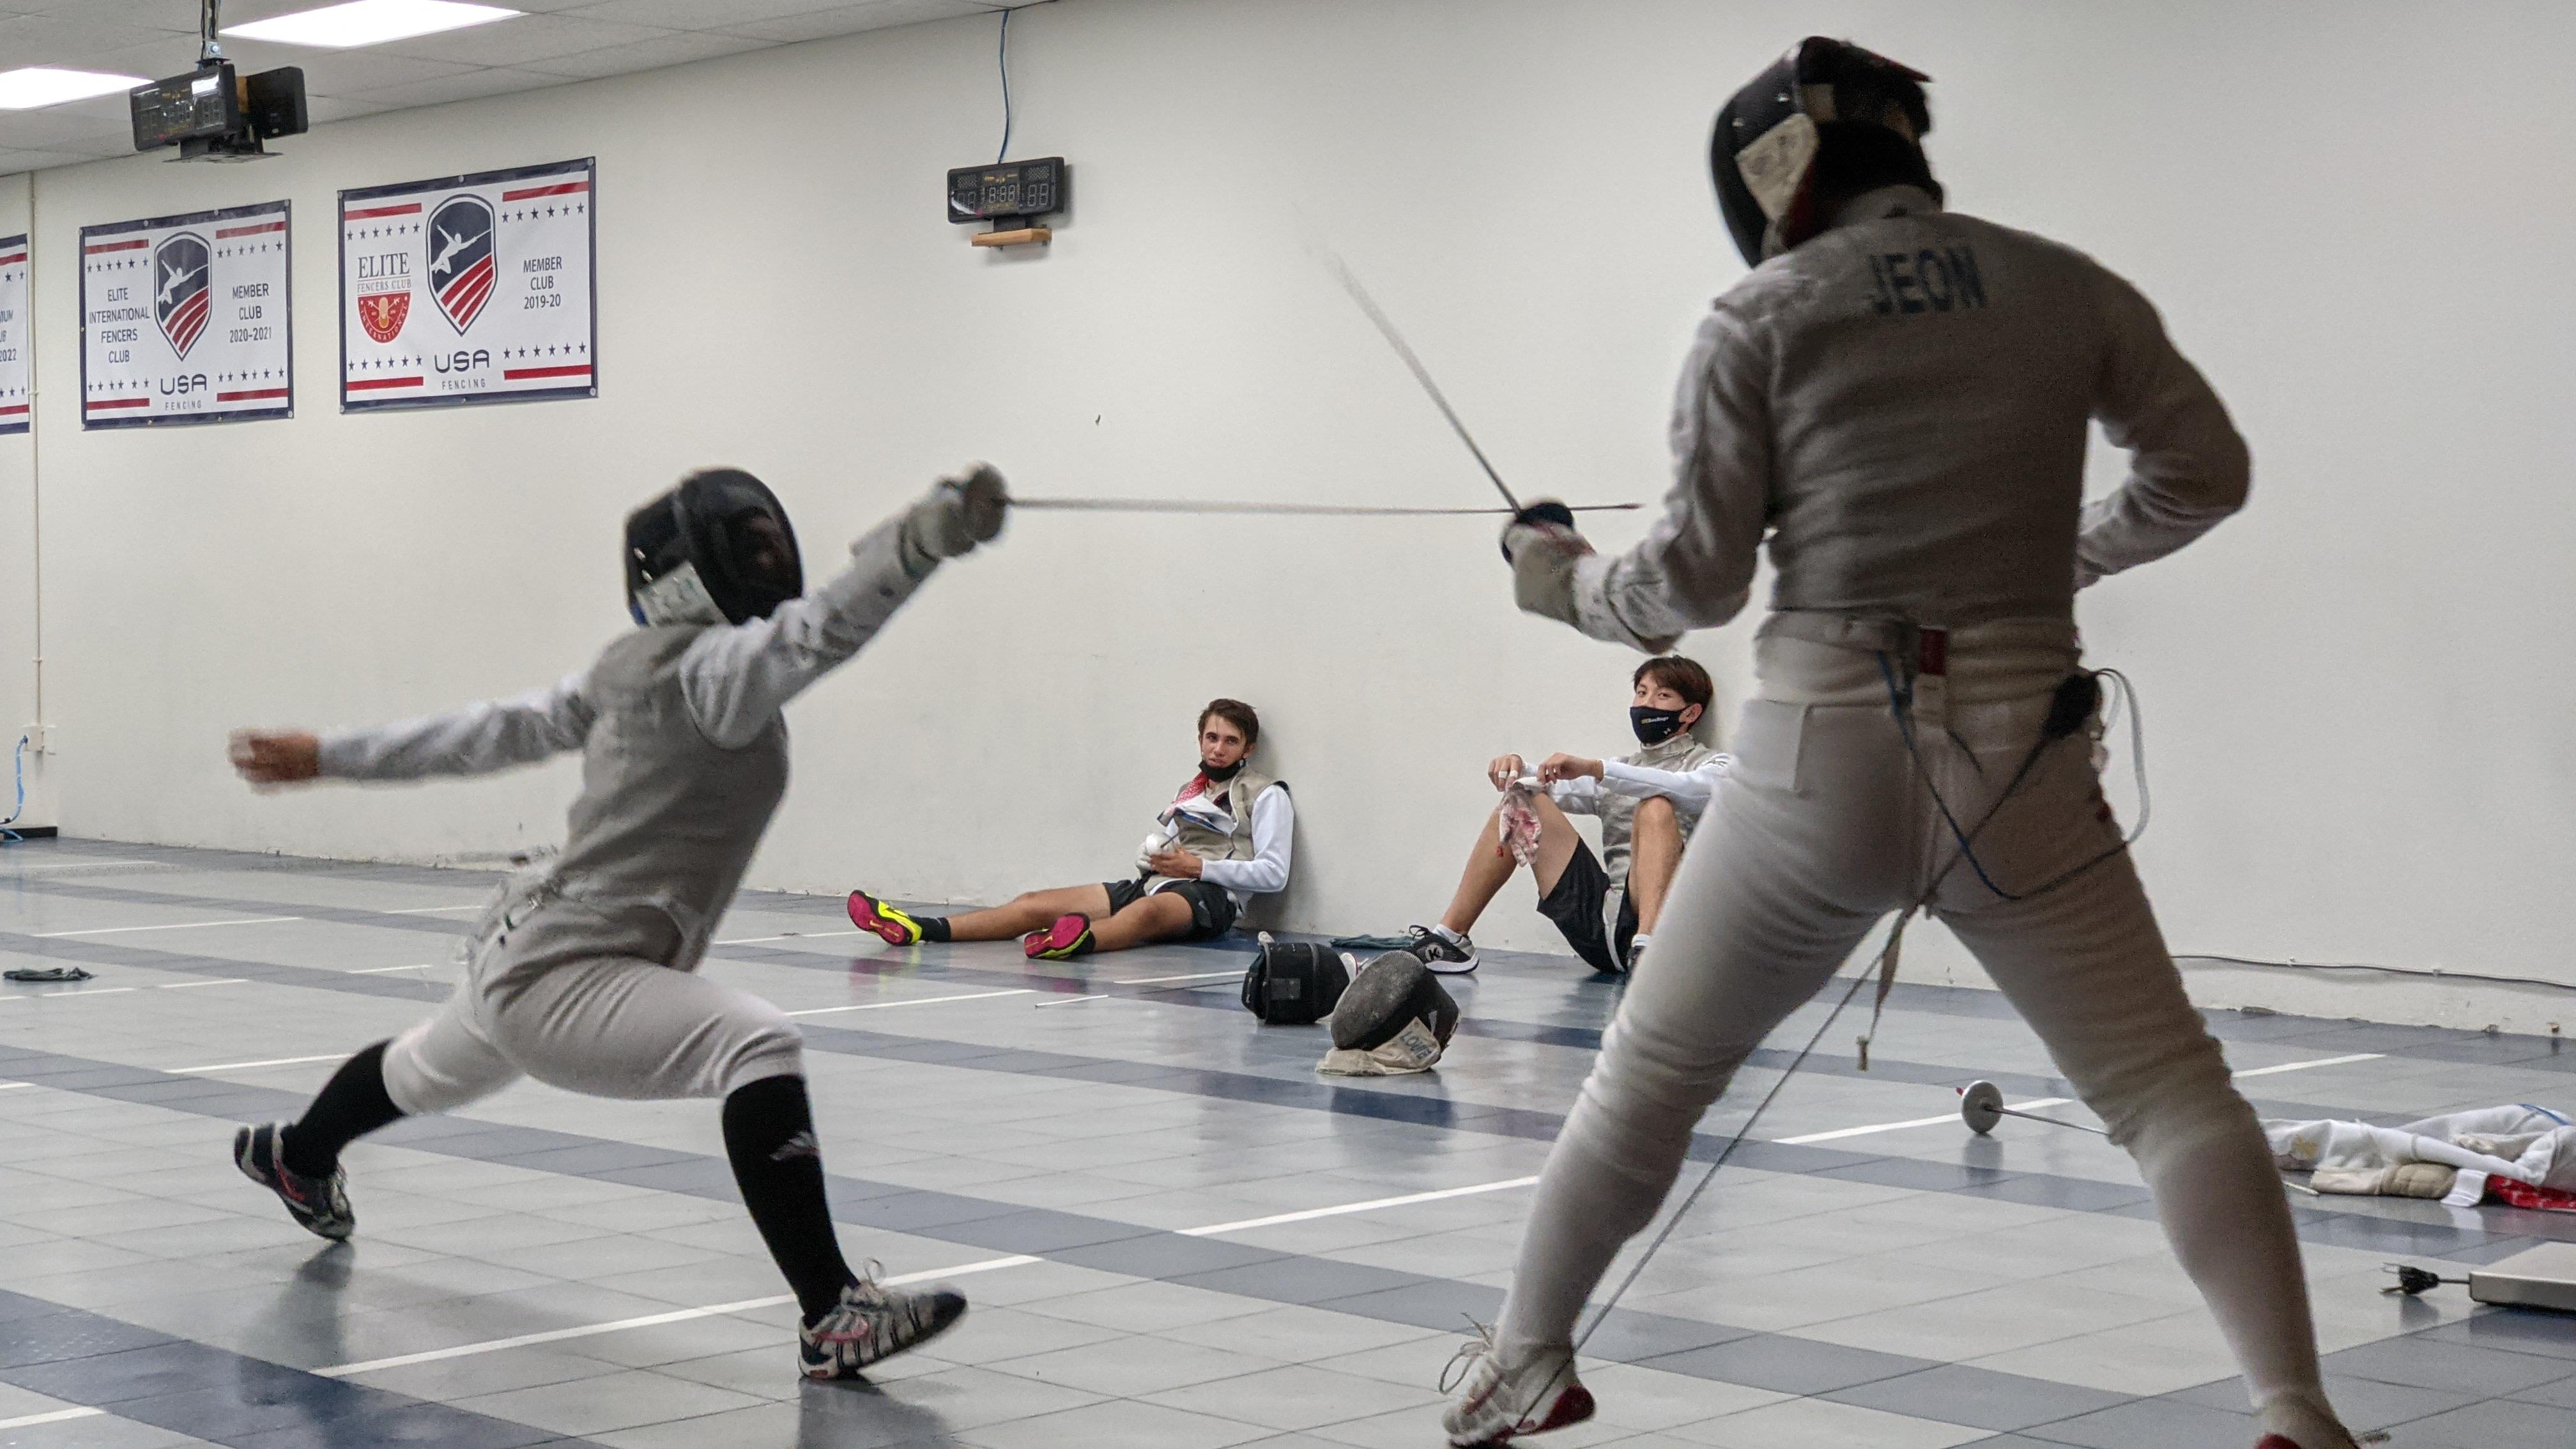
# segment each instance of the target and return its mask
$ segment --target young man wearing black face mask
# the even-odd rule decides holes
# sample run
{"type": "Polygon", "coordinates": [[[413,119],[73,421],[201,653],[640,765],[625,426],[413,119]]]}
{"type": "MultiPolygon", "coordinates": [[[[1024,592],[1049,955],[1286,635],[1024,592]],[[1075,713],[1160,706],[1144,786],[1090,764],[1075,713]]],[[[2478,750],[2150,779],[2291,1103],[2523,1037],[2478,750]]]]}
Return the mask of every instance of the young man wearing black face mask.
{"type": "Polygon", "coordinates": [[[1136,873],[1125,879],[1024,893],[1002,906],[945,917],[915,917],[861,890],[848,895],[848,910],[853,923],[894,945],[1021,938],[1026,957],[1053,960],[1162,942],[1211,940],[1229,931],[1252,896],[1284,889],[1290,868],[1294,812],[1286,785],[1246,766],[1260,736],[1259,715],[1242,701],[1220,698],[1207,704],[1198,719],[1198,769],[1161,813],[1138,855],[1136,873]]]}
{"type": "MultiPolygon", "coordinates": [[[[1613,761],[1557,753],[1531,772],[1518,755],[1504,755],[1489,763],[1488,778],[1498,791],[1532,778],[1545,789],[1530,802],[1540,831],[1530,861],[1542,914],[1555,924],[1580,957],[1601,973],[1625,973],[1641,957],[1662,908],[1688,836],[1732,761],[1689,734],[1713,699],[1713,683],[1701,664],[1679,656],[1660,656],[1640,665],[1632,677],[1631,725],[1644,749],[1613,761]],[[1604,858],[1597,857],[1566,816],[1580,813],[1600,816],[1604,858]]],[[[1498,808],[1473,849],[1453,900],[1437,926],[1411,926],[1409,949],[1435,973],[1473,972],[1480,962],[1468,932],[1516,869],[1503,808],[1498,808]]]]}

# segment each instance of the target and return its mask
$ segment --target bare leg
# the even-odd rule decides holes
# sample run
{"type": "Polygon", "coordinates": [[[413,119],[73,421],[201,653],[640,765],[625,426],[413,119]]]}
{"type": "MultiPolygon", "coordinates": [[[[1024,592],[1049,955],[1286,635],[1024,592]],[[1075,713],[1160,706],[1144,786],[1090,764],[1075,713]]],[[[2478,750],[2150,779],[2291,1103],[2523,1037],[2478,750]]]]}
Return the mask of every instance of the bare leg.
{"type": "Polygon", "coordinates": [[[1103,885],[1093,884],[1024,893],[1002,906],[949,916],[950,939],[957,941],[1009,940],[1046,927],[1063,915],[1079,913],[1092,916],[1097,922],[1109,916],[1108,893],[1103,885]]]}
{"type": "Polygon", "coordinates": [[[1632,831],[1631,861],[1627,890],[1637,916],[1639,935],[1652,934],[1660,917],[1684,848],[1676,811],[1667,797],[1653,796],[1642,801],[1635,812],[1632,831]]]}
{"type": "Polygon", "coordinates": [[[1185,934],[1193,925],[1193,912],[1188,900],[1168,891],[1146,896],[1104,920],[1095,920],[1093,928],[1094,951],[1099,952],[1119,951],[1185,934]]]}
{"type": "MultiPolygon", "coordinates": [[[[1500,807],[1486,822],[1471,853],[1457,891],[1440,922],[1445,928],[1466,935],[1517,867],[1517,862],[1501,841],[1500,807]]],[[[1541,794],[1533,803],[1542,827],[1538,847],[1532,862],[1533,876],[1542,896],[1558,882],[1581,837],[1553,801],[1541,794]]]]}

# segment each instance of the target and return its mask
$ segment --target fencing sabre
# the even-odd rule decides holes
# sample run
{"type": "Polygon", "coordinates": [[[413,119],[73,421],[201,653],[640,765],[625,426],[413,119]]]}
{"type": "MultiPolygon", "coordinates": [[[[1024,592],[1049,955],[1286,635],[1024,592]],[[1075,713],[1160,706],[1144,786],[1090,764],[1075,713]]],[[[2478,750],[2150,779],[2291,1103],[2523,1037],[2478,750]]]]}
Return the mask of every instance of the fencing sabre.
{"type": "MultiPolygon", "coordinates": [[[[2104,1129],[2039,1114],[2026,1110],[2005,1106],[2002,1091],[1993,1082],[1980,1080],[1956,1090],[1961,1098],[1961,1117],[1970,1130],[1980,1136],[1986,1136],[2007,1116],[2083,1132],[2107,1138],[2110,1134],[2104,1129]]],[[[2280,1179],[2284,1188],[2309,1196],[2322,1196],[2319,1190],[2285,1176],[2280,1179]]]]}
{"type": "Polygon", "coordinates": [[[1333,270],[1343,288],[1398,355],[1500,493],[1512,514],[1523,512],[1521,504],[1478,445],[1414,351],[1338,254],[1326,252],[1323,258],[1333,270]]]}
{"type": "MultiPolygon", "coordinates": [[[[1117,498],[1011,498],[1008,503],[1016,510],[1075,511],[1162,514],[1231,514],[1331,516],[1461,516],[1510,514],[1515,509],[1486,507],[1422,507],[1315,504],[1311,503],[1117,498]]],[[[1644,506],[1637,503],[1574,505],[1570,511],[1632,511],[1644,506]]]]}

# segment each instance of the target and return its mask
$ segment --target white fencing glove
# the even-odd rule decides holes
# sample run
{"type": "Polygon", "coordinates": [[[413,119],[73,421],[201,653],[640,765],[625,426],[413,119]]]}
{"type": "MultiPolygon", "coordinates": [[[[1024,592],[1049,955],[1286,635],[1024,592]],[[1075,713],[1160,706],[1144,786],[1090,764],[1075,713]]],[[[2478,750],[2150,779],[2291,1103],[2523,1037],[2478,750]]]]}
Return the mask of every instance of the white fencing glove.
{"type": "Polygon", "coordinates": [[[905,572],[916,578],[924,577],[941,561],[967,553],[1001,534],[1009,503],[1005,481],[991,465],[979,463],[962,476],[944,478],[906,512],[899,540],[905,572]]]}
{"type": "Polygon", "coordinates": [[[1502,552],[1513,568],[1515,603],[1521,610],[1576,626],[1574,579],[1577,560],[1593,551],[1575,527],[1573,513],[1559,501],[1544,500],[1516,513],[1502,534],[1502,552]]]}

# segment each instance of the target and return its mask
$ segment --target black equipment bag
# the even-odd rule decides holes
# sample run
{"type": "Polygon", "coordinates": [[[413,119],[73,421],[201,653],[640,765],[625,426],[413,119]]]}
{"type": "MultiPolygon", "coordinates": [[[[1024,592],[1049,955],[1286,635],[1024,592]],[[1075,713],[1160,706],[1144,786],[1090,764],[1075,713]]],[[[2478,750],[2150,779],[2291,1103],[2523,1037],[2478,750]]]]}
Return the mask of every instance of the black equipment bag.
{"type": "Polygon", "coordinates": [[[1244,1006],[1267,1024],[1311,1025],[1330,1013],[1349,983],[1349,976],[1338,954],[1325,944],[1274,941],[1264,932],[1259,952],[1244,976],[1241,998],[1244,1006]]]}

